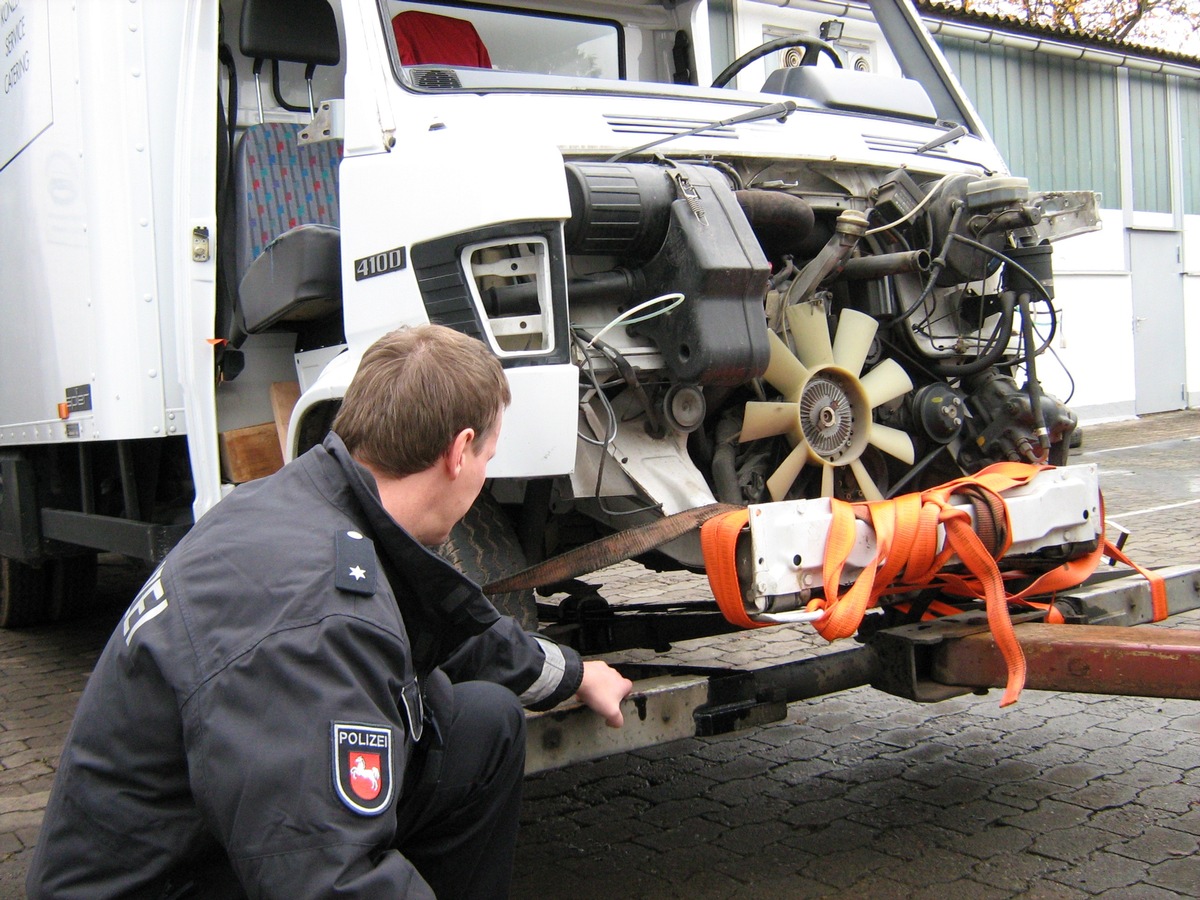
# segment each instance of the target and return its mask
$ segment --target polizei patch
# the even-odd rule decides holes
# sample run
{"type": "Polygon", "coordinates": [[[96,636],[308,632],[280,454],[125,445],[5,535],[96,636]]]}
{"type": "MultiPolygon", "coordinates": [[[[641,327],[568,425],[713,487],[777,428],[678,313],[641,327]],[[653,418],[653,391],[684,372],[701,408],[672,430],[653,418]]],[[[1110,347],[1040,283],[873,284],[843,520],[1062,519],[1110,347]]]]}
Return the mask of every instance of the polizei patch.
{"type": "Polygon", "coordinates": [[[378,815],[389,806],[393,788],[392,733],[389,727],[335,722],[331,730],[334,784],[335,791],[344,804],[356,813],[369,816],[378,815]]]}

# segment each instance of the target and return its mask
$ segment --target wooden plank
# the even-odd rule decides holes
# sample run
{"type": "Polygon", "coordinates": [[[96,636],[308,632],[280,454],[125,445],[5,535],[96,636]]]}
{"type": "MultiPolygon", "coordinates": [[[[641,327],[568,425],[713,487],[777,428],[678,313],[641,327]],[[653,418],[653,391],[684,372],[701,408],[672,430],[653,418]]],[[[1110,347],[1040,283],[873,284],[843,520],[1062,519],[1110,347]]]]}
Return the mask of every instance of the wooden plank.
{"type": "Polygon", "coordinates": [[[227,481],[238,484],[264,477],[282,468],[283,462],[275,422],[268,423],[222,432],[219,437],[222,476],[227,481]]]}
{"type": "Polygon", "coordinates": [[[291,415],[300,395],[300,388],[298,382],[275,382],[270,385],[270,396],[275,425],[282,454],[286,459],[287,453],[287,436],[291,415]]]}

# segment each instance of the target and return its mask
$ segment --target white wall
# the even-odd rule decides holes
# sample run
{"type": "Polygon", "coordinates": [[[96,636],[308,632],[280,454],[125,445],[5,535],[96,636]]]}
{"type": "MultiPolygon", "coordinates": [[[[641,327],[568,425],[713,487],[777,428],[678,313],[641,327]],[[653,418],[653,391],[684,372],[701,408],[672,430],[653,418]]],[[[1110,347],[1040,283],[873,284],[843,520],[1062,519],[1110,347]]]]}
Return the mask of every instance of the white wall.
{"type": "Polygon", "coordinates": [[[1184,229],[1183,238],[1183,283],[1185,345],[1186,353],[1186,379],[1189,407],[1200,407],[1200,215],[1183,216],[1184,229]]]}
{"type": "MultiPolygon", "coordinates": [[[[1060,313],[1060,331],[1052,346],[1075,379],[1075,393],[1069,404],[1084,422],[1134,415],[1135,386],[1132,323],[1133,316],[1132,289],[1125,224],[1120,210],[1103,210],[1104,230],[1055,243],[1056,294],[1060,313]]],[[[1200,216],[1185,216],[1182,223],[1184,331],[1180,338],[1184,345],[1188,407],[1200,407],[1200,216]]],[[[1039,375],[1047,390],[1064,400],[1070,391],[1069,382],[1048,352],[1038,359],[1039,375]]],[[[1140,218],[1131,224],[1163,226],[1167,221],[1143,222],[1140,218]]]]}
{"type": "Polygon", "coordinates": [[[1056,304],[1059,310],[1059,330],[1051,346],[1062,366],[1049,351],[1038,358],[1038,374],[1045,388],[1063,401],[1071,394],[1071,379],[1062,371],[1065,365],[1074,381],[1074,392],[1068,404],[1085,422],[1133,415],[1135,392],[1132,323],[1132,291],[1122,213],[1118,210],[1102,210],[1103,230],[1073,237],[1054,244],[1056,304]]]}

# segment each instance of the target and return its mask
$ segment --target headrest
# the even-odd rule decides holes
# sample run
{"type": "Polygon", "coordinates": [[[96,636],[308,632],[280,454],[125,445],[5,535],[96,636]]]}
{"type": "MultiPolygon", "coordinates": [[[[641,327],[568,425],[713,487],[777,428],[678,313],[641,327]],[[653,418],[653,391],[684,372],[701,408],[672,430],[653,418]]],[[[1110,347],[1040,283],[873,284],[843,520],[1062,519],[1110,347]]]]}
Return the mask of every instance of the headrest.
{"type": "Polygon", "coordinates": [[[485,68],[491,68],[491,61],[487,50],[471,22],[451,17],[417,11],[404,11],[393,17],[392,24],[402,65],[436,64],[485,68]]]}
{"type": "Polygon", "coordinates": [[[340,61],[340,50],[336,21],[333,10],[325,0],[244,0],[240,25],[240,49],[243,55],[256,59],[268,59],[314,65],[337,65],[340,61]]]}

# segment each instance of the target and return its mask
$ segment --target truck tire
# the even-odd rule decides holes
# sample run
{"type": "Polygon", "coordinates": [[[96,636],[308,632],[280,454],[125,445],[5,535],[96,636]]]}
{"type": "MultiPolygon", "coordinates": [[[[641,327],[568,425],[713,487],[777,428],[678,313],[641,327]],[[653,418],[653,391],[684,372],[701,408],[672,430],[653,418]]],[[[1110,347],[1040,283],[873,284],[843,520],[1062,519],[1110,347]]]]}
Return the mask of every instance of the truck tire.
{"type": "Polygon", "coordinates": [[[0,557],[0,628],[22,628],[42,623],[46,618],[47,572],[44,568],[34,567],[7,557],[0,557]]]}
{"type": "MultiPolygon", "coordinates": [[[[437,551],[461,572],[482,585],[514,573],[526,567],[526,561],[511,521],[499,503],[485,491],[477,499],[469,511],[454,527],[448,539],[437,551]]],[[[489,597],[497,610],[516,619],[527,631],[537,631],[536,603],[532,590],[524,590],[489,597]]]]}
{"type": "Polygon", "coordinates": [[[49,621],[54,623],[71,621],[79,616],[91,603],[94,598],[97,581],[97,553],[88,553],[82,555],[58,558],[47,563],[48,577],[46,607],[49,621]]]}

